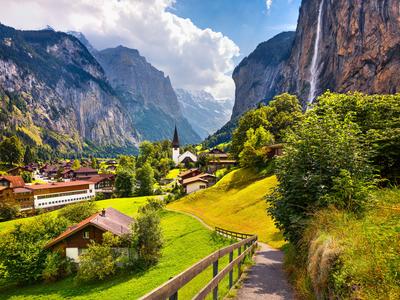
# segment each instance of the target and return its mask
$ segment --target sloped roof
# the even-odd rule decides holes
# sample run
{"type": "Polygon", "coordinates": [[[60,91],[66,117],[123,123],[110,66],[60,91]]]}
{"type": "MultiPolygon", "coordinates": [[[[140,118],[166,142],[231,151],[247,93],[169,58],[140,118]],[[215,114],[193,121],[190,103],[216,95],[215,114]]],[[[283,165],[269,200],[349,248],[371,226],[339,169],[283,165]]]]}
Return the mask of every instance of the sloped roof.
{"type": "Polygon", "coordinates": [[[86,219],[75,225],[70,227],[56,238],[46,245],[45,248],[48,248],[54,245],[89,225],[95,226],[105,231],[107,231],[119,236],[130,233],[131,231],[130,226],[134,219],[126,215],[111,207],[105,209],[104,216],[101,211],[94,214],[86,219]]]}
{"type": "Polygon", "coordinates": [[[93,184],[93,182],[85,181],[71,181],[67,182],[56,182],[44,184],[40,184],[26,185],[25,187],[32,190],[50,189],[52,188],[67,187],[76,186],[93,184]]]}
{"type": "Polygon", "coordinates": [[[75,169],[75,173],[95,173],[99,172],[95,169],[88,167],[82,167],[80,168],[76,170],[75,169]]]}
{"type": "Polygon", "coordinates": [[[113,178],[115,176],[112,174],[102,174],[100,175],[96,175],[92,176],[86,180],[96,184],[104,180],[108,180],[113,178]]]}
{"type": "Polygon", "coordinates": [[[174,134],[172,142],[172,146],[175,148],[178,148],[179,146],[179,139],[176,125],[175,124],[174,134]]]}
{"type": "Polygon", "coordinates": [[[194,172],[199,171],[199,169],[197,168],[192,168],[188,170],[180,173],[179,173],[178,177],[179,175],[180,177],[188,175],[194,172]]]}
{"type": "Polygon", "coordinates": [[[4,176],[0,176],[0,179],[4,179],[10,182],[10,188],[23,187],[24,187],[25,183],[21,176],[14,176],[2,175],[4,176]]]}
{"type": "Polygon", "coordinates": [[[194,177],[193,177],[183,180],[182,185],[188,185],[188,184],[200,181],[206,183],[208,183],[208,181],[200,177],[196,176],[194,177]]]}

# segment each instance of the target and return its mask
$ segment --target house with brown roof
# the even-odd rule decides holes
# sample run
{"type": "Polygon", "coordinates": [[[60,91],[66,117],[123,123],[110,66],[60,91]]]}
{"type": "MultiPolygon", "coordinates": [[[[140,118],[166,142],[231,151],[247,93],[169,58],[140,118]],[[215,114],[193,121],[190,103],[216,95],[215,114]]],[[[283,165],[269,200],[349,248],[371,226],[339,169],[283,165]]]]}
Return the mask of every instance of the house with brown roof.
{"type": "Polygon", "coordinates": [[[187,170],[180,173],[179,173],[178,177],[180,178],[181,184],[182,182],[182,181],[188,178],[196,176],[202,173],[201,172],[198,168],[194,168],[187,170]]]}
{"type": "Polygon", "coordinates": [[[95,191],[95,193],[112,194],[114,190],[115,176],[114,174],[101,174],[93,176],[86,180],[94,183],[95,191]]]}
{"type": "Polygon", "coordinates": [[[82,167],[74,171],[74,176],[76,179],[83,180],[88,179],[93,176],[98,175],[98,171],[95,169],[88,167],[82,167]]]}
{"type": "Polygon", "coordinates": [[[102,243],[104,233],[109,232],[120,237],[131,233],[131,224],[135,221],[132,218],[122,213],[115,209],[110,207],[111,208],[103,209],[101,213],[96,213],[77,224],[69,228],[54,239],[45,246],[46,249],[50,249],[54,251],[61,251],[62,254],[78,263],[79,261],[79,256],[85,252],[90,242],[93,241],[97,243],[102,243]]]}
{"type": "Polygon", "coordinates": [[[216,176],[207,173],[203,173],[196,176],[184,179],[182,182],[182,186],[185,188],[185,192],[188,194],[192,193],[201,189],[205,189],[215,184],[216,182],[216,176]]]}

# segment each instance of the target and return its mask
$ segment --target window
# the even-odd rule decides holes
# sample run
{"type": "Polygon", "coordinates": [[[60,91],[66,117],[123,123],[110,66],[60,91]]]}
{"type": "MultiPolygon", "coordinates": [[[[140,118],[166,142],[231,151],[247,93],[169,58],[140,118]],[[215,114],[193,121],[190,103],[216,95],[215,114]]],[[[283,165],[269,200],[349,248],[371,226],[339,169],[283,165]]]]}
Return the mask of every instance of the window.
{"type": "Polygon", "coordinates": [[[204,185],[200,185],[199,188],[202,189],[206,189],[206,186],[204,185]]]}
{"type": "Polygon", "coordinates": [[[89,239],[90,238],[89,233],[89,231],[84,231],[83,234],[83,238],[85,239],[89,239]]]}

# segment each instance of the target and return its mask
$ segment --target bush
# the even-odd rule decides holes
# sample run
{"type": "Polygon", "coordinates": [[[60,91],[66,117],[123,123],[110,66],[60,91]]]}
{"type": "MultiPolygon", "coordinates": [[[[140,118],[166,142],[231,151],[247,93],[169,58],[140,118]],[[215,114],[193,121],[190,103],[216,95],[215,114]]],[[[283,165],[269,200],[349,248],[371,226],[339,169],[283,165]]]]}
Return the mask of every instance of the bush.
{"type": "Polygon", "coordinates": [[[19,206],[11,203],[2,203],[4,202],[0,203],[0,219],[4,221],[9,220],[15,219],[19,214],[19,210],[20,210],[19,206]]]}
{"type": "Polygon", "coordinates": [[[0,236],[0,265],[3,269],[3,276],[5,280],[18,283],[31,283],[40,280],[42,277],[48,251],[44,250],[44,246],[52,239],[57,236],[66,229],[68,221],[61,217],[55,218],[47,216],[45,217],[40,217],[28,223],[20,224],[16,225],[12,232],[4,233],[0,236]]]}
{"type": "Polygon", "coordinates": [[[268,211],[273,217],[278,227],[283,231],[286,238],[295,244],[299,241],[310,217],[315,212],[332,204],[338,208],[345,208],[355,212],[362,211],[365,203],[365,197],[372,181],[372,171],[369,165],[368,159],[370,155],[370,151],[366,144],[362,142],[362,137],[358,125],[351,121],[351,114],[343,120],[332,110],[328,112],[322,117],[318,115],[312,110],[307,113],[303,122],[297,126],[286,137],[285,155],[277,159],[277,174],[279,181],[279,185],[273,194],[267,199],[270,204],[268,211]]]}
{"type": "Polygon", "coordinates": [[[53,282],[57,280],[65,277],[73,273],[75,266],[73,262],[67,258],[63,257],[59,252],[48,252],[44,265],[44,269],[42,273],[42,277],[44,281],[49,282],[53,282]]]}
{"type": "Polygon", "coordinates": [[[92,215],[97,212],[96,204],[92,201],[86,201],[80,203],[72,204],[68,205],[63,208],[59,210],[58,215],[59,217],[64,218],[71,222],[72,223],[78,223],[92,215]]]}
{"type": "MultiPolygon", "coordinates": [[[[157,263],[161,255],[162,245],[163,247],[163,241],[160,223],[160,219],[157,210],[151,208],[152,204],[146,208],[141,209],[136,221],[133,225],[133,246],[137,253],[138,259],[138,264],[146,268],[157,263]]],[[[159,205],[153,205],[157,207],[159,205]]]]}
{"type": "Polygon", "coordinates": [[[76,279],[79,281],[83,281],[87,282],[97,280],[103,280],[112,275],[117,271],[117,268],[120,257],[112,248],[120,246],[121,240],[109,232],[103,233],[103,242],[100,244],[93,242],[92,240],[87,249],[87,252],[79,256],[80,262],[78,272],[76,279]]]}

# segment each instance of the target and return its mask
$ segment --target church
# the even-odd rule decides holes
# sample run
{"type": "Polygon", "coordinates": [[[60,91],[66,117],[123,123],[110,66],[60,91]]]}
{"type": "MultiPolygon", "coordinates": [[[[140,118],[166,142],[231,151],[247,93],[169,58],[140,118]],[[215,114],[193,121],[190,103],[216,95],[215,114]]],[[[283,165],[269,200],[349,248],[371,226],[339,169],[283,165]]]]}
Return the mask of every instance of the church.
{"type": "Polygon", "coordinates": [[[179,136],[178,135],[177,127],[175,126],[173,138],[172,143],[172,159],[176,165],[182,164],[187,165],[190,163],[194,163],[197,162],[197,156],[189,151],[187,151],[182,154],[180,154],[179,136]]]}

